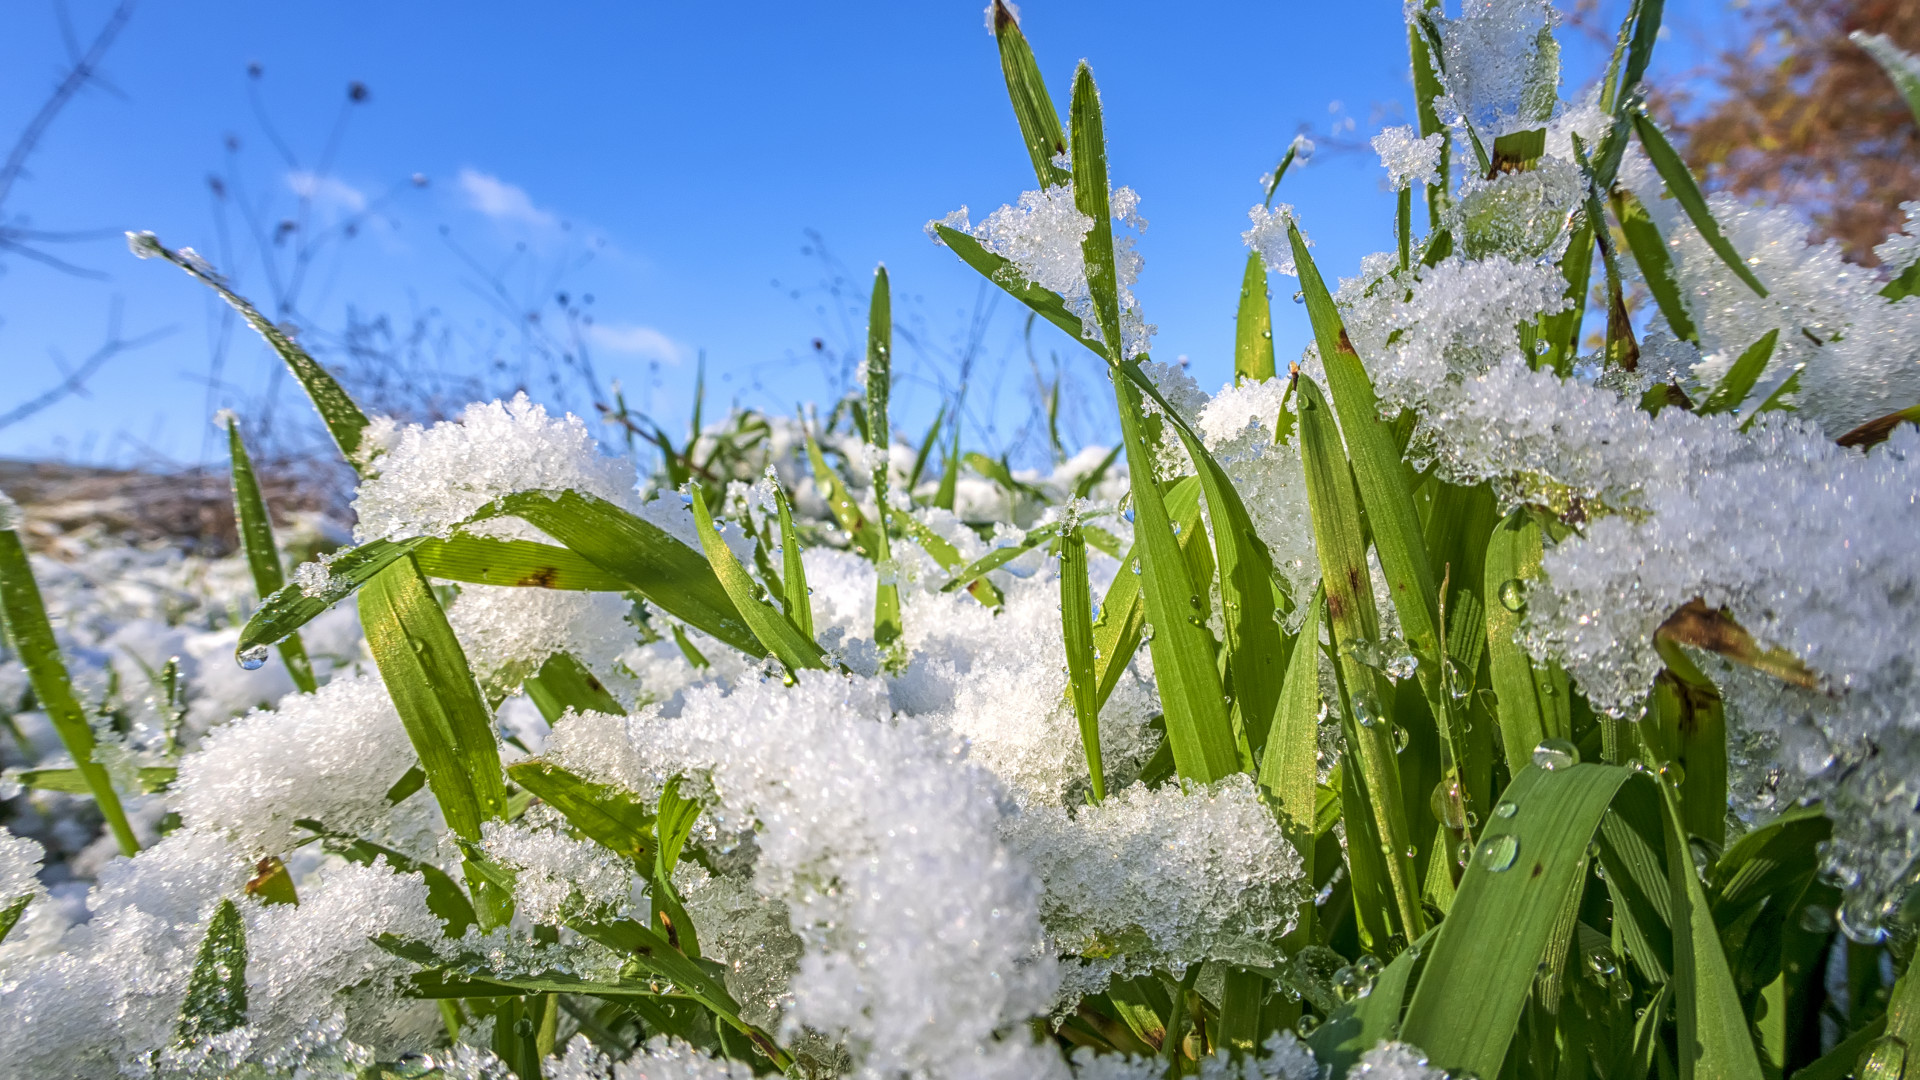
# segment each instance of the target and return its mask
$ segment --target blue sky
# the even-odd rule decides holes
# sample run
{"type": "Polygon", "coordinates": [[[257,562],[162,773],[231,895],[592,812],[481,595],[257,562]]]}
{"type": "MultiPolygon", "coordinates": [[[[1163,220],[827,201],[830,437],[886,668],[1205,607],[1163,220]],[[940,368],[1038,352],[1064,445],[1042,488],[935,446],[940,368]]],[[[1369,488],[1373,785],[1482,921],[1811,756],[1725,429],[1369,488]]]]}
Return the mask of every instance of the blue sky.
{"type": "MultiPolygon", "coordinates": [[[[690,400],[696,357],[705,353],[712,398],[783,409],[833,394],[811,342],[847,343],[841,309],[880,260],[890,267],[901,321],[919,329],[924,349],[903,348],[895,419],[917,431],[953,382],[953,358],[979,298],[976,277],[921,233],[923,223],[965,203],[978,218],[1032,184],[978,0],[735,4],[439,2],[152,0],[137,9],[95,86],[62,114],[3,208],[10,223],[102,234],[46,249],[101,276],[80,277],[0,254],[0,415],[52,384],[101,343],[117,305],[122,333],[171,332],[109,362],[78,396],[0,431],[0,454],[106,462],[199,460],[220,448],[208,439],[210,405],[254,405],[274,383],[275,362],[249,338],[233,336],[218,388],[206,385],[222,322],[204,292],[173,269],[127,257],[119,231],[144,228],[209,255],[257,300],[273,291],[235,204],[243,195],[267,230],[312,196],[300,236],[355,218],[358,235],[321,251],[301,287],[300,310],[317,327],[341,326],[346,314],[437,314],[447,365],[482,371],[499,331],[535,308],[555,328],[559,292],[594,325],[577,327],[600,379],[621,379],[632,401],[678,423],[690,400]],[[367,86],[324,173],[319,166],[352,80],[367,86]],[[809,229],[848,275],[836,300],[809,229]],[[223,232],[208,176],[221,174],[229,192],[223,232]]],[[[1261,175],[1302,124],[1358,142],[1411,109],[1399,4],[1028,2],[1023,18],[1051,87],[1063,93],[1076,60],[1088,58],[1102,88],[1114,177],[1143,195],[1145,272],[1137,293],[1159,330],[1156,358],[1184,355],[1205,388],[1228,378],[1245,220],[1261,175]]],[[[1362,253],[1390,246],[1391,202],[1371,153],[1332,153],[1324,150],[1285,182],[1328,273],[1351,273],[1362,253]]],[[[986,326],[968,443],[997,449],[1011,443],[1032,399],[1020,314],[1002,302],[986,326]]],[[[61,71],[61,34],[54,5],[16,0],[0,43],[0,133],[10,140],[61,71]]],[[[1058,352],[1087,394],[1070,402],[1070,432],[1097,438],[1109,407],[1093,364],[1046,330],[1033,339],[1042,366],[1058,352]]],[[[1308,337],[1283,278],[1274,283],[1276,334],[1283,363],[1308,337]]],[[[107,13],[104,0],[71,0],[71,22],[85,36],[107,13]]]]}

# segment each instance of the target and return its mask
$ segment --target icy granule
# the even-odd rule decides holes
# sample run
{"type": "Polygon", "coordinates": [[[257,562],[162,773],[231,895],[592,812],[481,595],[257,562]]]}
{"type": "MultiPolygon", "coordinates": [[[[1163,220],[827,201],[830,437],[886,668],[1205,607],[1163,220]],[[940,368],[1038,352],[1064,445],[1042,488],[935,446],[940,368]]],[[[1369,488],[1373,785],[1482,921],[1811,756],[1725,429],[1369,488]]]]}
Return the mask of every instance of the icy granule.
{"type": "Polygon", "coordinates": [[[788,1000],[788,986],[796,972],[803,945],[791,931],[785,905],[757,894],[749,877],[730,874],[713,875],[693,862],[683,860],[676,868],[673,882],[698,933],[703,957],[726,965],[725,985],[740,1004],[744,1020],[770,1030],[777,1027],[788,1000]]]}
{"type": "Polygon", "coordinates": [[[331,572],[329,566],[338,553],[322,553],[312,562],[303,563],[294,570],[293,580],[304,597],[334,600],[352,590],[351,582],[331,572]]]}
{"type": "Polygon", "coordinates": [[[671,1036],[658,1036],[648,1041],[623,1062],[613,1064],[584,1036],[577,1036],[566,1046],[565,1057],[548,1057],[544,1074],[551,1080],[752,1080],[754,1073],[749,1063],[714,1057],[671,1036]]]}
{"type": "Polygon", "coordinates": [[[1255,532],[1268,549],[1276,570],[1286,579],[1296,601],[1305,603],[1320,575],[1307,504],[1303,468],[1296,442],[1275,443],[1274,438],[1289,380],[1278,378],[1260,381],[1251,380],[1227,385],[1200,410],[1197,426],[1210,453],[1230,477],[1251,518],[1255,532]]]}
{"type": "Polygon", "coordinates": [[[467,584],[448,610],[448,620],[477,676],[485,683],[512,691],[556,652],[569,652],[606,684],[617,686],[632,679],[622,678],[617,661],[637,635],[627,620],[631,602],[621,594],[523,587],[501,587],[467,584]]]}
{"type": "Polygon", "coordinates": [[[1297,216],[1291,204],[1282,203],[1272,207],[1254,206],[1247,212],[1252,226],[1241,234],[1245,244],[1257,252],[1268,270],[1291,276],[1297,275],[1288,226],[1297,222],[1297,216]]]}
{"type": "Polygon", "coordinates": [[[0,910],[4,910],[22,897],[40,897],[45,891],[38,878],[45,851],[41,844],[31,839],[15,836],[6,828],[0,826],[0,910]]]}
{"type": "Polygon", "coordinates": [[[1304,899],[1301,864],[1272,811],[1262,801],[1250,777],[1237,775],[1188,795],[1172,784],[1154,791],[1137,784],[1072,814],[1055,807],[1029,806],[1003,829],[1011,847],[1034,866],[1046,888],[1041,911],[1049,933],[1067,951],[1098,957],[1121,955],[1128,970],[1144,971],[1153,966],[1181,966],[1210,959],[1269,965],[1277,957],[1272,943],[1292,928],[1297,904],[1304,899]]]}
{"type": "Polygon", "coordinates": [[[1920,201],[1905,201],[1899,204],[1904,216],[1901,232],[1890,236],[1887,240],[1874,248],[1874,254],[1885,266],[1889,274],[1897,276],[1915,263],[1920,261],[1920,201]]]}
{"type": "Polygon", "coordinates": [[[628,784],[644,794],[675,774],[697,773],[709,778],[715,795],[706,819],[723,832],[751,826],[759,850],[753,881],[760,894],[786,902],[793,930],[805,942],[784,1031],[806,1027],[842,1035],[858,1061],[873,1074],[921,1071],[934,1076],[962,1075],[989,1065],[1040,1073],[1052,1053],[994,1033],[1042,1011],[1052,996],[1053,964],[1038,948],[1037,886],[997,838],[1003,802],[993,782],[921,721],[891,717],[885,685],[872,680],[806,671],[791,688],[776,681],[690,691],[680,716],[668,722],[651,711],[629,718],[567,718],[558,725],[549,751],[572,768],[592,762],[611,767],[600,778],[628,784]]]}
{"type": "Polygon", "coordinates": [[[1348,1073],[1349,1077],[1367,1080],[1448,1080],[1448,1074],[1443,1070],[1432,1066],[1424,1053],[1412,1045],[1396,1041],[1384,1041],[1365,1053],[1348,1073]]]}
{"type": "Polygon", "coordinates": [[[1437,132],[1422,139],[1410,125],[1385,129],[1371,140],[1371,145],[1389,175],[1389,185],[1396,190],[1405,190],[1415,185],[1431,185],[1439,182],[1438,166],[1446,135],[1437,132]]]}
{"type": "Polygon", "coordinates": [[[0,531],[7,531],[18,530],[24,519],[24,515],[19,505],[3,491],[0,491],[0,531]]]}
{"type": "MultiPolygon", "coordinates": [[[[1259,1054],[1248,1054],[1237,1059],[1222,1051],[1198,1063],[1198,1076],[1203,1080],[1319,1080],[1321,1069],[1310,1050],[1290,1031],[1281,1031],[1269,1037],[1259,1054]]],[[[1163,1060],[1115,1054],[1095,1054],[1089,1047],[1075,1050],[1071,1058],[1072,1076],[1077,1080],[1158,1080],[1166,1074],[1167,1066],[1163,1060]]]]}
{"type": "Polygon", "coordinates": [[[1469,258],[1501,255],[1518,259],[1556,259],[1565,246],[1569,216],[1585,197],[1585,182],[1579,170],[1569,161],[1544,156],[1532,170],[1499,173],[1491,179],[1473,178],[1463,185],[1442,218],[1469,258]]]}
{"type": "MultiPolygon", "coordinates": [[[[531,489],[573,489],[636,510],[634,466],[626,459],[602,455],[580,417],[550,418],[543,406],[531,403],[523,392],[509,402],[472,403],[458,421],[443,421],[428,429],[412,424],[396,431],[391,447],[376,461],[376,473],[362,480],[354,504],[356,541],[424,535],[448,537],[455,525],[500,496],[531,489]]],[[[505,538],[539,538],[537,531],[513,520],[494,520],[474,527],[474,531],[505,538]]]]}
{"type": "Polygon", "coordinates": [[[360,832],[380,824],[391,812],[385,793],[415,761],[416,754],[383,683],[377,673],[338,677],[313,694],[288,695],[275,710],[258,711],[211,731],[198,751],[184,756],[172,793],[184,823],[227,833],[242,848],[256,855],[282,853],[294,842],[294,819],[314,818],[337,830],[360,832]]]}
{"type": "MultiPolygon", "coordinates": [[[[1558,65],[1554,63],[1552,79],[1543,79],[1535,57],[1542,44],[1557,50],[1550,37],[1559,17],[1550,4],[1537,0],[1465,0],[1460,17],[1447,18],[1434,13],[1432,18],[1440,37],[1440,77],[1447,93],[1440,103],[1445,121],[1466,120],[1490,153],[1494,139],[1504,134],[1545,126],[1556,105],[1558,65]]],[[[1410,15],[1423,7],[1415,0],[1406,4],[1410,15]]]]}
{"type": "Polygon", "coordinates": [[[607,848],[591,841],[575,839],[553,828],[530,828],[523,824],[492,821],[484,823],[481,847],[491,859],[515,873],[513,895],[517,910],[537,924],[557,925],[574,915],[602,919],[619,918],[632,898],[634,878],[630,865],[607,848]]]}

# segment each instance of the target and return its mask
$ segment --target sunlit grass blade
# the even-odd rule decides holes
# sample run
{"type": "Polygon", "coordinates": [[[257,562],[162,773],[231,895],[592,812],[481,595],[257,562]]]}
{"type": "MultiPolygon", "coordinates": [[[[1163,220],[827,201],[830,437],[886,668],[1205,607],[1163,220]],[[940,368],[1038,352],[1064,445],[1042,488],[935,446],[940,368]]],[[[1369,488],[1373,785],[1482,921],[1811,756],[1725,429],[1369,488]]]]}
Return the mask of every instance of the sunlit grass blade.
{"type": "Polygon", "coordinates": [[[1244,272],[1236,321],[1235,358],[1235,379],[1265,380],[1275,377],[1275,366],[1270,301],[1265,267],[1258,252],[1249,252],[1244,272]]]}
{"type": "Polygon", "coordinates": [[[878,569],[875,602],[873,640],[883,651],[894,647],[902,634],[900,597],[883,510],[888,505],[890,432],[888,402],[890,397],[892,326],[889,277],[884,265],[876,269],[870,300],[866,365],[866,394],[868,425],[868,450],[872,461],[871,480],[877,516],[869,533],[874,549],[871,556],[878,569]]]}
{"type": "Polygon", "coordinates": [[[782,561],[783,611],[799,631],[808,638],[814,637],[814,624],[811,600],[811,589],[808,584],[802,550],[785,493],[776,482],[774,493],[778,523],[782,561]]]}
{"type": "Polygon", "coordinates": [[[1696,868],[1677,804],[1665,785],[1659,785],[1666,829],[1670,922],[1674,936],[1674,986],[1679,1074],[1682,1080],[1704,1077],[1729,1080],[1761,1080],[1763,1073],[1714,919],[1696,868]]]}
{"type": "MultiPolygon", "coordinates": [[[[14,654],[25,669],[35,697],[67,750],[123,855],[132,856],[140,848],[106,769],[94,757],[96,739],[84,709],[77,700],[26,551],[15,528],[0,528],[0,625],[14,654]]],[[[10,502],[0,504],[0,523],[14,524],[5,518],[17,512],[10,502]]]]}
{"type": "Polygon", "coordinates": [[[656,845],[653,811],[638,799],[619,788],[587,780],[555,764],[533,757],[508,766],[507,773],[511,780],[566,817],[571,825],[593,841],[639,864],[652,864],[656,845]]]}
{"type": "Polygon", "coordinates": [[[1502,796],[1516,808],[1510,816],[1492,815],[1462,880],[1451,911],[1425,956],[1425,967],[1402,1023],[1399,1037],[1421,1047],[1437,1067],[1497,1076],[1555,926],[1567,905],[1576,903],[1589,843],[1616,794],[1637,775],[1624,767],[1579,765],[1551,771],[1529,768],[1519,771],[1502,796]]]}
{"type": "Polygon", "coordinates": [[[203,260],[192,256],[190,250],[176,251],[169,249],[150,233],[129,233],[129,242],[137,256],[163,258],[209,286],[243,318],[270,346],[304,388],[347,463],[359,472],[367,465],[360,443],[369,419],[334,378],[288,334],[237,293],[203,260]]]}
{"type": "Polygon", "coordinates": [[[34,894],[28,893],[11,900],[0,907],[0,942],[4,942],[11,931],[18,923],[34,898],[34,894]]]}
{"type": "Polygon", "coordinates": [[[568,548],[526,540],[504,540],[461,533],[449,539],[427,538],[412,549],[415,560],[429,578],[495,586],[526,587],[581,591],[622,591],[629,586],[623,579],[604,570],[591,561],[568,548]]]}
{"type": "Polygon", "coordinates": [[[1109,359],[1117,364],[1131,358],[1124,355],[1113,239],[1110,218],[1110,191],[1103,118],[1098,92],[1088,65],[1084,61],[1076,68],[1070,106],[1070,136],[1072,143],[1072,177],[1075,206],[1093,222],[1082,243],[1088,288],[1109,359]]]}
{"type": "MultiPolygon", "coordinates": [[[[227,413],[227,429],[231,466],[231,486],[234,499],[237,533],[254,581],[257,598],[263,601],[285,586],[285,578],[266,505],[240,432],[237,418],[227,413]]],[[[312,693],[317,687],[311,664],[297,632],[282,638],[277,647],[291,679],[301,692],[312,693]]]]}
{"type": "Polygon", "coordinates": [[[1630,191],[1617,188],[1613,194],[1614,208],[1628,246],[1661,313],[1677,339],[1698,344],[1698,332],[1685,303],[1666,243],[1644,206],[1630,191]]]}
{"type": "MultiPolygon", "coordinates": [[[[934,531],[909,512],[889,507],[889,515],[902,532],[920,546],[945,570],[951,572],[964,571],[964,560],[952,543],[934,531]]],[[[1003,598],[997,588],[985,576],[977,576],[966,587],[986,608],[997,609],[1003,604],[1003,598]]]]}
{"type": "Polygon", "coordinates": [[[190,971],[185,995],[172,1044],[179,1049],[193,1047],[207,1039],[245,1025],[248,1019],[247,969],[248,955],[244,923],[232,899],[222,899],[214,910],[190,971]]]}
{"type": "MultiPolygon", "coordinates": [[[[1259,782],[1276,804],[1285,833],[1301,857],[1305,881],[1315,881],[1314,829],[1319,761],[1319,718],[1322,705],[1319,682],[1320,632],[1325,619],[1325,593],[1323,588],[1315,590],[1289,660],[1282,695],[1260,762],[1259,782]]],[[[1301,906],[1306,940],[1310,940],[1312,904],[1301,906]]]]}
{"type": "Polygon", "coordinates": [[[519,517],[538,528],[616,578],[663,611],[748,654],[761,657],[765,653],[702,554],[655,525],[595,496],[569,490],[520,492],[498,500],[471,520],[503,515],[519,517]]]}
{"type": "MultiPolygon", "coordinates": [[[[483,822],[506,816],[507,799],[493,719],[442,608],[411,558],[393,561],[361,589],[359,611],[366,642],[418,756],[428,784],[451,831],[464,841],[478,843],[483,822]]],[[[469,879],[481,925],[486,929],[503,923],[511,914],[511,898],[470,873],[469,879]]]]}
{"type": "Polygon", "coordinates": [[[620,704],[597,677],[570,653],[562,651],[551,654],[542,664],[538,672],[524,681],[524,690],[550,724],[555,722],[570,709],[576,712],[594,711],[612,714],[625,712],[620,704]]]}
{"type": "MultiPolygon", "coordinates": [[[[1421,137],[1426,138],[1443,130],[1435,101],[1445,93],[1422,20],[1408,19],[1407,31],[1418,127],[1421,137]]],[[[1442,142],[1438,183],[1427,185],[1426,194],[1430,229],[1438,231],[1451,186],[1450,165],[1451,139],[1442,142]]],[[[1437,0],[1424,0],[1422,11],[1438,12],[1441,6],[1437,0]]]]}
{"type": "MultiPolygon", "coordinates": [[[[20,770],[12,773],[10,778],[26,789],[50,791],[78,795],[90,794],[87,777],[79,768],[57,767],[20,770]]],[[[173,766],[146,766],[138,770],[141,791],[151,793],[165,790],[177,779],[178,768],[173,766]]]]}
{"type": "Polygon", "coordinates": [[[1078,724],[1088,767],[1093,802],[1104,801],[1106,792],[1099,733],[1097,687],[1094,665],[1094,643],[1092,605],[1087,562],[1088,554],[1084,538],[1078,529],[1069,524],[1060,531],[1055,542],[1059,563],[1062,630],[1069,684],[1068,693],[1078,724]]]}
{"type": "Polygon", "coordinates": [[[1669,191],[1681,205],[1702,237],[1727,266],[1760,297],[1769,296],[1768,291],[1724,235],[1708,207],[1704,195],[1679,154],[1644,110],[1633,110],[1631,120],[1642,144],[1669,191]]]}
{"type": "Polygon", "coordinates": [[[1739,356],[1706,399],[1696,410],[1701,416],[1735,412],[1751,392],[1771,358],[1777,344],[1779,333],[1777,328],[1769,331],[1739,356]]]}
{"type": "MultiPolygon", "coordinates": [[[[1143,563],[1138,541],[1121,556],[1121,566],[1103,598],[1094,626],[1094,660],[1096,680],[1096,708],[1103,708],[1140,645],[1145,612],[1141,589],[1143,563]]],[[[1205,534],[1200,527],[1200,492],[1197,478],[1185,477],[1168,487],[1162,496],[1170,521],[1180,526],[1176,534],[1183,549],[1190,549],[1195,536],[1205,534]]]]}
{"type": "Polygon", "coordinates": [[[1534,748],[1545,739],[1571,739],[1568,681],[1562,669],[1550,661],[1537,665],[1517,639],[1530,583],[1542,577],[1543,538],[1540,524],[1524,510],[1517,510],[1496,526],[1487,546],[1484,586],[1487,643],[1493,688],[1498,702],[1497,715],[1509,770],[1514,775],[1530,763],[1534,748]]]}
{"type": "Polygon", "coordinates": [[[1663,17],[1664,0],[1635,0],[1631,14],[1632,30],[1626,53],[1625,65],[1614,88],[1613,107],[1617,110],[1626,107],[1639,91],[1659,35],[1663,17]]]}
{"type": "Polygon", "coordinates": [[[994,0],[989,12],[1009,97],[1037,178],[1042,188],[1070,182],[1070,175],[1053,160],[1067,151],[1067,143],[1054,106],[1047,92],[1034,55],[1020,28],[1016,14],[1003,0],[994,0]]]}
{"type": "Polygon", "coordinates": [[[941,587],[941,592],[951,592],[964,587],[970,588],[988,574],[1041,545],[1051,543],[1060,532],[1059,525],[1044,525],[1028,531],[1021,541],[994,549],[957,572],[941,587]]]}
{"type": "Polygon", "coordinates": [[[742,617],[765,648],[792,672],[804,669],[825,669],[824,653],[810,636],[801,633],[791,620],[764,599],[764,590],[742,567],[717,531],[699,488],[691,488],[693,513],[701,542],[713,571],[742,617]]]}
{"type": "Polygon", "coordinates": [[[855,501],[842,478],[827,462],[810,429],[806,434],[806,447],[815,482],[834,517],[853,543],[857,552],[871,561],[877,559],[882,542],[874,533],[884,531],[868,520],[859,504],[855,501]]]}
{"type": "Polygon", "coordinates": [[[1086,336],[1083,321],[1067,309],[1064,301],[1059,295],[1031,282],[1010,260],[988,251],[976,238],[944,225],[935,225],[935,234],[966,263],[1000,288],[1098,355],[1104,357],[1108,355],[1103,344],[1086,336]]]}
{"type": "Polygon", "coordinates": [[[1360,513],[1361,503],[1332,413],[1318,386],[1304,375],[1295,377],[1300,443],[1313,529],[1331,625],[1334,658],[1347,690],[1350,743],[1359,767],[1348,771],[1363,783],[1371,826],[1377,838],[1401,931],[1415,936],[1425,928],[1415,885],[1414,842],[1406,815],[1396,754],[1379,673],[1358,658],[1357,651],[1373,648],[1379,633],[1360,513]]]}

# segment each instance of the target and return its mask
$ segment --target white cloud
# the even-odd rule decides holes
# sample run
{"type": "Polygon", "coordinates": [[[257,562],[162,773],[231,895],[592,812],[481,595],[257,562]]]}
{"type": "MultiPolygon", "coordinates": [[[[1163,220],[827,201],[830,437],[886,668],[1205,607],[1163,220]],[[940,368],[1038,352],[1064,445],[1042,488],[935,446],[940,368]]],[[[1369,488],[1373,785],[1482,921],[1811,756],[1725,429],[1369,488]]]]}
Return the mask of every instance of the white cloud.
{"type": "Polygon", "coordinates": [[[303,170],[288,173],[287,183],[293,193],[323,207],[336,207],[351,212],[359,212],[367,206],[367,197],[363,192],[338,179],[303,170]]]}
{"type": "Polygon", "coordinates": [[[557,223],[557,218],[551,212],[538,208],[524,189],[492,175],[464,167],[458,174],[458,183],[472,209],[497,221],[510,221],[549,228],[557,223]]]}
{"type": "Polygon", "coordinates": [[[595,346],[610,352],[627,354],[668,364],[679,364],[684,356],[684,348],[660,331],[648,326],[597,323],[587,329],[588,338],[595,346]]]}

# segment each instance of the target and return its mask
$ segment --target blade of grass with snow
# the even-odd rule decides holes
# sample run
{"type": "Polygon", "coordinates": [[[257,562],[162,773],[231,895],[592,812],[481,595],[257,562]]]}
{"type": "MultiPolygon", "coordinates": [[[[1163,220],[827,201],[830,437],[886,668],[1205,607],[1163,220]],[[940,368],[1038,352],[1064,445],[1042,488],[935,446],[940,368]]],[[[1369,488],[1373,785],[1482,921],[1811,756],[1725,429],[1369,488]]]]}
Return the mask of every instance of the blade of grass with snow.
{"type": "MultiPolygon", "coordinates": [[[[460,646],[437,599],[411,558],[393,561],[361,589],[359,611],[366,642],[415,749],[432,792],[452,833],[470,844],[481,840],[483,822],[506,817],[507,799],[493,719],[460,646]]],[[[467,868],[469,883],[483,930],[502,925],[511,915],[511,896],[467,868]]]]}
{"type": "Polygon", "coordinates": [[[1757,383],[1777,345],[1779,329],[1769,331],[1738,357],[1718,384],[1696,411],[1701,415],[1710,415],[1736,412],[1757,383]]]}
{"type": "Polygon", "coordinates": [[[550,725],[555,723],[569,710],[576,712],[594,711],[618,715],[625,711],[600,680],[572,654],[562,651],[551,654],[542,664],[538,672],[524,681],[524,690],[550,725]]]}
{"type": "MultiPolygon", "coordinates": [[[[1315,881],[1314,828],[1319,766],[1319,718],[1322,705],[1319,682],[1320,630],[1327,616],[1324,587],[1315,589],[1290,658],[1281,700],[1260,764],[1259,781],[1277,805],[1285,833],[1301,857],[1304,881],[1315,881]]],[[[1311,940],[1312,904],[1302,904],[1303,940],[1311,940]]]]}
{"type": "Polygon", "coordinates": [[[1057,536],[1060,530],[1058,525],[1044,525],[1028,531],[1023,539],[1018,542],[996,548],[954,574],[941,588],[941,592],[952,592],[964,587],[970,588],[988,574],[1041,545],[1051,543],[1057,536]]]}
{"type": "MultiPolygon", "coordinates": [[[[237,533],[255,585],[257,597],[263,601],[285,586],[285,578],[268,511],[235,417],[227,413],[227,433],[229,442],[231,487],[234,499],[237,533]]],[[[277,647],[291,679],[300,692],[313,693],[317,686],[310,661],[297,632],[282,638],[277,647]]]]}
{"type": "Polygon", "coordinates": [[[1682,158],[1644,110],[1635,109],[1630,118],[1643,146],[1669,191],[1681,205],[1702,237],[1727,266],[1761,298],[1770,294],[1725,236],[1708,208],[1705,197],[1682,158]]]}
{"type": "Polygon", "coordinates": [[[1244,272],[1236,321],[1235,356],[1235,380],[1262,380],[1274,378],[1275,366],[1270,303],[1265,266],[1258,252],[1249,252],[1244,272]]]}
{"type": "Polygon", "coordinates": [[[1060,578],[1060,603],[1063,643],[1069,680],[1068,693],[1080,731],[1089,774],[1093,802],[1098,803],[1104,800],[1106,792],[1099,734],[1097,688],[1095,672],[1092,604],[1087,562],[1088,555],[1084,537],[1078,528],[1069,523],[1059,533],[1055,542],[1060,578]]]}
{"type": "MultiPolygon", "coordinates": [[[[889,515],[904,534],[918,544],[945,570],[952,572],[963,570],[964,560],[952,543],[935,532],[911,513],[897,508],[889,508],[889,515]]],[[[997,609],[1003,604],[1003,598],[996,587],[985,576],[976,576],[966,587],[986,608],[997,609]]]]}
{"type": "Polygon", "coordinates": [[[889,278],[884,264],[876,269],[870,300],[866,362],[866,394],[869,438],[866,444],[871,461],[871,484],[878,516],[870,532],[874,549],[872,557],[878,569],[875,602],[873,642],[884,651],[894,648],[902,633],[899,591],[883,509],[888,503],[890,433],[888,403],[890,394],[892,327],[889,278]]]}
{"type": "Polygon", "coordinates": [[[1071,176],[1054,160],[1067,151],[1066,139],[1032,51],[1020,28],[1017,15],[1003,0],[995,0],[987,11],[998,48],[1008,94],[1039,184],[1043,188],[1071,182],[1071,176]]]}
{"type": "Polygon", "coordinates": [[[782,560],[783,611],[802,634],[809,638],[814,637],[814,623],[811,600],[811,589],[808,584],[802,550],[784,490],[775,481],[774,494],[778,522],[782,560]]]}
{"type": "Polygon", "coordinates": [[[1510,773],[1516,774],[1530,762],[1534,748],[1545,739],[1567,740],[1572,737],[1568,680],[1563,670],[1551,661],[1536,665],[1518,639],[1528,584],[1542,577],[1543,536],[1540,524],[1524,510],[1517,510],[1496,526],[1487,546],[1484,589],[1490,673],[1498,704],[1497,715],[1510,773]]]}
{"type": "MultiPolygon", "coordinates": [[[[1140,645],[1145,609],[1141,591],[1141,549],[1138,541],[1121,556],[1121,566],[1103,598],[1094,626],[1094,652],[1096,683],[1096,710],[1104,707],[1140,645]]],[[[1200,492],[1197,478],[1185,477],[1168,487],[1162,495],[1170,520],[1180,526],[1176,534],[1183,550],[1190,550],[1195,536],[1204,534],[1200,526],[1200,492]]]]}
{"type": "Polygon", "coordinates": [[[174,1047],[185,1049],[246,1024],[248,1016],[247,971],[248,957],[245,929],[238,909],[231,899],[221,899],[210,920],[189,973],[187,988],[173,1040],[174,1047]]]}
{"type": "Polygon", "coordinates": [[[837,472],[830,467],[810,429],[806,434],[806,448],[816,484],[834,516],[853,543],[857,552],[871,561],[876,560],[883,541],[874,535],[885,531],[868,520],[858,503],[853,499],[845,483],[837,472]]]}
{"type": "Polygon", "coordinates": [[[717,531],[699,488],[690,488],[696,528],[713,572],[746,622],[766,650],[787,667],[789,674],[804,669],[826,669],[823,652],[810,636],[802,634],[790,619],[764,600],[764,590],[742,567],[717,531]]]}
{"type": "MultiPolygon", "coordinates": [[[[25,668],[34,696],[67,750],[123,854],[132,857],[140,848],[106,769],[95,758],[96,738],[82,705],[77,701],[24,546],[14,528],[0,529],[0,625],[13,652],[25,668]]],[[[0,505],[0,514],[17,513],[11,504],[0,505]]]]}
{"type": "Polygon", "coordinates": [[[1629,191],[1617,188],[1612,196],[1615,213],[1628,246],[1659,309],[1677,339],[1698,344],[1698,333],[1681,292],[1666,242],[1639,199],[1629,191]]]}

